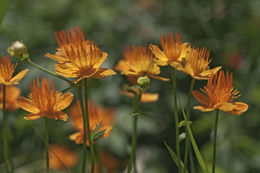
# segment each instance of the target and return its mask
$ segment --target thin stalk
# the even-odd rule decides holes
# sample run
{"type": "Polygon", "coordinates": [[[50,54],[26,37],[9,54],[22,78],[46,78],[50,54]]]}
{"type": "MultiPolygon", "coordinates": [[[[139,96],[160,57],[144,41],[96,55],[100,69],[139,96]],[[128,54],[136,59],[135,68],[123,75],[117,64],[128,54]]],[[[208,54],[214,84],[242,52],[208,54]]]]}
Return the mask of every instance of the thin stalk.
{"type": "Polygon", "coordinates": [[[86,158],[87,152],[86,143],[87,139],[86,126],[86,118],[83,103],[83,98],[82,89],[80,88],[78,88],[79,96],[80,100],[80,104],[82,112],[83,124],[83,141],[82,152],[83,150],[82,159],[82,173],[85,173],[86,167],[86,158]]]}
{"type": "Polygon", "coordinates": [[[93,142],[91,138],[90,127],[89,117],[88,106],[88,83],[87,78],[84,79],[85,93],[85,115],[87,130],[87,136],[89,143],[90,147],[91,161],[91,173],[94,173],[95,161],[95,154],[93,144],[93,142]]]}
{"type": "MultiPolygon", "coordinates": [[[[137,127],[138,119],[138,115],[135,115],[133,121],[133,125],[132,142],[132,147],[131,151],[130,160],[128,167],[128,173],[130,173],[133,165],[136,165],[136,153],[137,137],[137,127]]],[[[135,99],[133,108],[134,112],[133,110],[134,113],[138,113],[140,108],[141,98],[143,93],[143,89],[140,89],[138,96],[135,99]]],[[[136,171],[137,173],[137,170],[136,171]]]]}
{"type": "Polygon", "coordinates": [[[8,144],[7,139],[6,128],[7,130],[6,125],[6,87],[7,86],[3,85],[3,120],[2,124],[3,132],[3,139],[4,155],[4,160],[6,173],[9,173],[8,164],[8,144]]]}
{"type": "Polygon", "coordinates": [[[212,173],[215,173],[215,169],[216,155],[216,147],[217,133],[218,119],[219,115],[219,111],[217,108],[216,112],[215,121],[214,130],[214,134],[213,149],[213,160],[212,169],[212,173]]]}
{"type": "Polygon", "coordinates": [[[66,78],[59,75],[47,69],[42,67],[37,64],[35,64],[35,63],[30,60],[32,59],[28,59],[27,62],[33,66],[41,70],[54,76],[63,80],[67,82],[73,86],[77,85],[73,82],[67,79],[66,78]]]}
{"type": "MultiPolygon", "coordinates": [[[[184,170],[188,169],[187,168],[188,156],[190,152],[189,153],[190,144],[190,140],[188,134],[187,136],[188,131],[187,133],[187,128],[185,127],[186,140],[185,141],[185,146],[184,161],[184,170]]],[[[186,108],[186,113],[187,119],[189,122],[190,118],[190,104],[192,93],[193,87],[194,89],[195,80],[193,77],[190,85],[190,89],[189,90],[187,103],[186,108]]],[[[191,157],[192,157],[191,153],[190,156],[191,157]]]]}
{"type": "Polygon", "coordinates": [[[49,141],[48,136],[48,120],[46,116],[45,119],[45,145],[46,159],[46,173],[49,173],[49,151],[48,150],[49,144],[48,139],[49,141]]]}
{"type": "Polygon", "coordinates": [[[175,73],[174,69],[171,67],[169,67],[170,74],[172,79],[173,89],[174,105],[174,112],[175,128],[175,135],[176,147],[176,151],[179,162],[178,160],[178,172],[183,172],[181,168],[181,162],[180,164],[181,159],[180,152],[180,147],[179,130],[179,117],[178,113],[177,98],[177,85],[175,73]]]}
{"type": "Polygon", "coordinates": [[[104,173],[105,172],[103,163],[102,162],[99,148],[97,144],[97,142],[94,147],[94,149],[96,152],[97,161],[98,161],[101,172],[102,173],[104,173]]]}

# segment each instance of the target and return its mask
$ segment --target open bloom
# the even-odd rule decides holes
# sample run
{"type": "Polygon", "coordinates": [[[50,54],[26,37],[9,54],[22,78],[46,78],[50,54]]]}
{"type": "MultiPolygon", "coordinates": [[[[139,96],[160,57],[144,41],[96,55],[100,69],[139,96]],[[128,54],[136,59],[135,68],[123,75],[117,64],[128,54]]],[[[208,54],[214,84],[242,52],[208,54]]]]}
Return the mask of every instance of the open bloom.
{"type": "Polygon", "coordinates": [[[19,83],[19,82],[25,75],[28,71],[28,69],[23,70],[13,77],[12,77],[14,72],[17,65],[18,64],[12,64],[8,56],[4,56],[6,57],[0,57],[0,84],[7,85],[14,85],[19,83]]]}
{"type": "Polygon", "coordinates": [[[193,48],[192,47],[190,55],[186,57],[185,62],[184,68],[183,72],[190,75],[193,78],[199,80],[208,80],[208,79],[211,75],[215,75],[221,68],[222,67],[216,67],[212,69],[210,69],[209,64],[211,61],[211,59],[209,59],[210,52],[204,48],[201,49],[193,48]]]}
{"type": "Polygon", "coordinates": [[[128,45],[124,50],[124,57],[125,59],[119,61],[119,62],[115,67],[115,69],[121,72],[121,74],[131,78],[132,80],[136,81],[138,77],[145,76],[151,77],[152,78],[161,80],[166,81],[170,80],[169,79],[158,76],[160,73],[160,68],[157,64],[153,62],[153,56],[149,50],[145,47],[142,46],[134,47],[131,49],[128,45]]]}
{"type": "MultiPolygon", "coordinates": [[[[18,104],[16,103],[17,99],[20,94],[20,92],[21,92],[19,88],[12,86],[6,86],[6,91],[5,108],[8,110],[14,110],[18,108],[19,108],[18,104]]],[[[3,106],[3,88],[4,87],[0,86],[0,107],[2,110],[3,106]]]]}
{"type": "Polygon", "coordinates": [[[176,33],[175,36],[175,40],[174,38],[172,32],[169,36],[165,35],[166,36],[163,35],[160,40],[163,51],[160,50],[156,45],[150,44],[149,48],[155,56],[155,57],[154,61],[158,64],[162,66],[164,66],[169,65],[178,70],[179,70],[183,71],[185,60],[185,58],[189,55],[191,51],[191,47],[189,43],[183,43],[181,36],[176,33]]]}
{"type": "Polygon", "coordinates": [[[196,100],[202,104],[203,105],[197,106],[195,106],[194,109],[197,109],[203,112],[214,111],[212,110],[218,109],[235,115],[239,115],[244,112],[248,109],[248,105],[244,103],[240,102],[233,102],[233,100],[239,97],[239,92],[233,88],[233,74],[228,74],[230,73],[226,72],[226,77],[223,71],[220,71],[219,74],[210,77],[206,86],[202,89],[201,90],[203,93],[197,91],[193,91],[192,93],[196,100]]]}
{"type": "Polygon", "coordinates": [[[62,110],[68,107],[72,101],[74,96],[70,93],[66,93],[63,96],[61,92],[55,90],[53,83],[50,80],[51,91],[49,88],[46,78],[42,78],[42,86],[41,88],[38,76],[36,81],[34,80],[30,87],[31,91],[28,98],[23,97],[19,97],[17,102],[20,107],[26,111],[30,112],[30,114],[26,115],[23,119],[29,120],[33,120],[38,119],[44,116],[51,119],[67,121],[68,117],[66,113],[62,112],[62,110]]]}
{"type": "MultiPolygon", "coordinates": [[[[103,138],[107,137],[111,133],[112,127],[115,121],[115,113],[114,109],[98,107],[96,104],[92,103],[89,100],[88,105],[90,130],[91,134],[97,126],[101,123],[101,125],[98,131],[106,130],[105,131],[105,132],[103,136],[102,135],[103,138]]],[[[70,109],[70,114],[72,118],[72,125],[79,131],[71,135],[70,134],[70,139],[74,141],[78,144],[82,144],[83,142],[84,133],[83,122],[81,106],[79,101],[77,101],[70,109]]],[[[88,140],[87,143],[88,145],[88,140]]]]}
{"type": "Polygon", "coordinates": [[[63,145],[57,144],[53,144],[49,146],[49,163],[50,168],[54,170],[65,170],[65,169],[74,167],[77,163],[78,162],[78,158],[77,154],[72,151],[67,147],[63,145]]]}
{"type": "Polygon", "coordinates": [[[103,62],[107,57],[107,53],[101,51],[98,46],[93,42],[95,41],[86,40],[81,29],[78,26],[74,31],[70,30],[66,32],[62,31],[55,33],[56,37],[59,47],[56,53],[54,54],[47,53],[46,56],[58,62],[55,66],[55,70],[57,74],[67,77],[78,78],[75,83],[79,82],[82,78],[101,78],[112,75],[116,74],[114,71],[106,68],[99,68],[103,62]]]}

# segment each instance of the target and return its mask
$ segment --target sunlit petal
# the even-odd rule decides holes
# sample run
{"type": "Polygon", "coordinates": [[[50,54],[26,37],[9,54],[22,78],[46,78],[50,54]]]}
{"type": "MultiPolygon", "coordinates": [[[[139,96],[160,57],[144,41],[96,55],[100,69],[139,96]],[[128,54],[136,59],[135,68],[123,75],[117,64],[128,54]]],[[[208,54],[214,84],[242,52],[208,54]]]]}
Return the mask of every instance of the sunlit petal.
{"type": "Polygon", "coordinates": [[[197,101],[204,105],[208,105],[210,103],[210,99],[205,95],[200,92],[196,91],[192,91],[192,94],[197,101]]]}
{"type": "Polygon", "coordinates": [[[92,76],[90,77],[93,78],[101,78],[109,76],[117,74],[116,73],[116,72],[110,69],[102,68],[101,68],[92,76]]]}
{"type": "Polygon", "coordinates": [[[24,119],[27,120],[34,120],[38,119],[42,117],[40,114],[29,114],[25,116],[24,119]]]}
{"type": "Polygon", "coordinates": [[[17,103],[19,106],[20,107],[26,111],[36,114],[40,112],[39,108],[36,107],[35,103],[31,100],[24,97],[20,97],[17,99],[17,103]]]}
{"type": "Polygon", "coordinates": [[[10,82],[16,84],[25,76],[28,71],[28,69],[26,69],[20,72],[10,80],[10,82]]]}

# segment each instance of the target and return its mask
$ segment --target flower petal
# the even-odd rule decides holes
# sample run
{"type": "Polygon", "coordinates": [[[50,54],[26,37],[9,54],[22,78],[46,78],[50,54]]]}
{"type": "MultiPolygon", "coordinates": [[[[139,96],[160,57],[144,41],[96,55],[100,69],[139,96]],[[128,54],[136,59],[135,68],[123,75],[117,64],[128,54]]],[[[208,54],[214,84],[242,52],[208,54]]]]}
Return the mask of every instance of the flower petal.
{"type": "Polygon", "coordinates": [[[36,106],[33,101],[24,97],[19,97],[17,100],[17,104],[23,109],[26,111],[30,112],[34,114],[38,114],[40,111],[36,106]]]}
{"type": "Polygon", "coordinates": [[[232,102],[230,103],[219,103],[216,105],[216,109],[217,108],[225,112],[227,112],[231,114],[238,115],[242,114],[243,112],[247,111],[248,107],[248,105],[242,102],[232,102]]]}
{"type": "Polygon", "coordinates": [[[150,77],[158,80],[165,81],[170,81],[170,79],[169,78],[165,78],[160,76],[149,74],[147,75],[150,77]]]}
{"type": "Polygon", "coordinates": [[[167,64],[168,59],[164,53],[165,52],[163,52],[155,45],[151,44],[150,43],[149,48],[155,56],[156,58],[154,60],[155,63],[161,66],[166,66],[167,64]]]}
{"type": "Polygon", "coordinates": [[[28,114],[23,118],[26,120],[34,120],[38,119],[42,117],[40,114],[28,114]]]}
{"type": "Polygon", "coordinates": [[[223,102],[221,103],[217,103],[214,107],[221,110],[225,112],[229,112],[233,110],[235,107],[235,105],[231,103],[223,102]]]}
{"type": "Polygon", "coordinates": [[[170,66],[171,66],[177,70],[181,71],[185,71],[184,67],[181,62],[174,61],[170,61],[168,62],[170,66]]]}
{"type": "Polygon", "coordinates": [[[200,72],[200,76],[209,78],[211,75],[215,75],[222,67],[220,66],[218,67],[216,67],[210,70],[206,70],[201,73],[200,72]]]}
{"type": "Polygon", "coordinates": [[[43,113],[44,116],[48,118],[56,120],[60,120],[67,121],[68,119],[68,115],[65,113],[61,111],[56,111],[58,112],[49,112],[43,113]]]}
{"type": "Polygon", "coordinates": [[[17,84],[18,84],[19,81],[25,76],[28,71],[28,69],[26,69],[20,72],[10,80],[10,83],[17,84]]]}
{"type": "Polygon", "coordinates": [[[67,93],[61,96],[59,95],[57,95],[57,99],[56,102],[57,102],[54,108],[54,110],[59,111],[64,109],[68,107],[71,103],[73,99],[73,94],[71,93],[67,93]]]}
{"type": "Polygon", "coordinates": [[[107,57],[108,54],[104,52],[102,52],[102,55],[98,62],[95,64],[94,64],[93,68],[99,68],[104,61],[107,57]]]}
{"type": "Polygon", "coordinates": [[[92,76],[90,77],[92,78],[96,78],[94,79],[98,78],[101,78],[113,75],[117,74],[116,73],[116,72],[110,69],[105,68],[102,68],[98,69],[98,71],[92,76]]]}
{"type": "Polygon", "coordinates": [[[69,139],[75,141],[76,144],[82,144],[83,142],[83,134],[81,132],[77,132],[69,136],[69,139]]]}
{"type": "Polygon", "coordinates": [[[199,106],[196,106],[192,108],[197,109],[201,111],[202,112],[209,112],[215,110],[215,108],[208,107],[203,105],[199,106]]]}
{"type": "Polygon", "coordinates": [[[64,60],[65,58],[61,56],[54,54],[46,53],[45,56],[53,60],[60,62],[64,62],[64,60]]]}
{"type": "Polygon", "coordinates": [[[158,100],[159,96],[159,94],[157,93],[143,93],[142,97],[141,98],[141,102],[146,103],[154,102],[158,100]]]}
{"type": "Polygon", "coordinates": [[[193,78],[195,78],[194,74],[193,69],[188,61],[187,63],[185,59],[184,61],[185,62],[184,67],[184,71],[183,72],[189,75],[193,78]]]}
{"type": "Polygon", "coordinates": [[[191,52],[191,47],[190,43],[186,42],[182,44],[182,49],[180,55],[178,59],[180,61],[184,58],[185,59],[191,52]]]}
{"type": "Polygon", "coordinates": [[[56,73],[65,77],[77,77],[77,75],[78,69],[72,66],[71,64],[67,63],[57,63],[59,64],[55,64],[55,71],[56,73]]]}
{"type": "Polygon", "coordinates": [[[192,91],[192,94],[195,99],[199,102],[204,105],[209,105],[210,101],[210,99],[205,95],[198,91],[192,91]]]}

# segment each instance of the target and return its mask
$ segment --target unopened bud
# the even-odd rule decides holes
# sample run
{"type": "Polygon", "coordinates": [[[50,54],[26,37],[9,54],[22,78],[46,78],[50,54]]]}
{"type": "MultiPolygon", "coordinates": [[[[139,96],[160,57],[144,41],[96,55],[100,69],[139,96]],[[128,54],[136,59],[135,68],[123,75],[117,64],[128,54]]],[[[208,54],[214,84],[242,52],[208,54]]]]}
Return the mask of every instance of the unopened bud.
{"type": "Polygon", "coordinates": [[[29,56],[26,45],[21,41],[15,41],[7,50],[7,51],[10,55],[23,61],[30,58],[29,57],[29,56]]]}
{"type": "Polygon", "coordinates": [[[137,80],[138,85],[144,89],[148,88],[150,84],[150,78],[146,76],[142,76],[143,77],[139,77],[137,80]]]}

